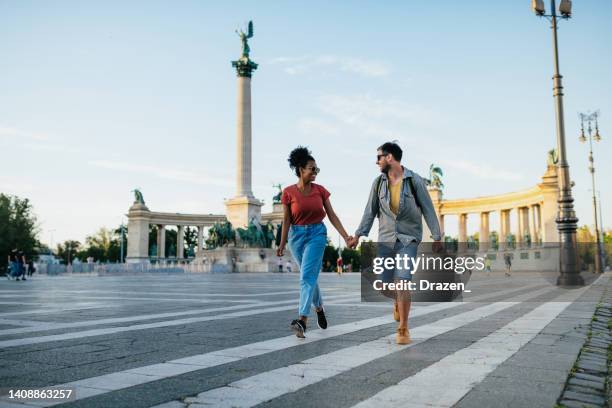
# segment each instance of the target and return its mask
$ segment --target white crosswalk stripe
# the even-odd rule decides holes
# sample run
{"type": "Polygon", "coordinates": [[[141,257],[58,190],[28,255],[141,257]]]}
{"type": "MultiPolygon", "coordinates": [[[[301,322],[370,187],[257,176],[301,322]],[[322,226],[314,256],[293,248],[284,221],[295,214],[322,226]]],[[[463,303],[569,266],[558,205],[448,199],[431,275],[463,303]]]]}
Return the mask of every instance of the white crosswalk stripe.
{"type": "MultiPolygon", "coordinates": [[[[194,323],[254,315],[266,312],[274,312],[294,309],[296,301],[292,300],[260,303],[255,305],[244,305],[232,306],[214,309],[208,309],[209,312],[229,310],[249,309],[256,308],[253,310],[247,310],[201,317],[188,318],[127,326],[88,330],[88,331],[73,332],[54,335],[32,337],[0,341],[0,348],[3,348],[44,343],[54,341],[75,339],[131,331],[173,326],[194,323]],[[287,306],[269,307],[273,305],[282,305],[285,304],[291,304],[291,306],[287,306]]],[[[18,329],[8,329],[0,332],[0,335],[9,332],[21,332],[36,331],[31,328],[22,328],[18,329]]],[[[338,295],[326,297],[331,300],[351,298],[355,295],[338,295]]],[[[76,322],[74,327],[79,327],[80,323],[90,324],[83,322],[76,322]]],[[[180,313],[188,314],[192,312],[182,312],[180,313]]],[[[118,318],[113,320],[120,320],[123,318],[118,318]]],[[[136,320],[143,320],[143,318],[139,318],[136,320]]]]}

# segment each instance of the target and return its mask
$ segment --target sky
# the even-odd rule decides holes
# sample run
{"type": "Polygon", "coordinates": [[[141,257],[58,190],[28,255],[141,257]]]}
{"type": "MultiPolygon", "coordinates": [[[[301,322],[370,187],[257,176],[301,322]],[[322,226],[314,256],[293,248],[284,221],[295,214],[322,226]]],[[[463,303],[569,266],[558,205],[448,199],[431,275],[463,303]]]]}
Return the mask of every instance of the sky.
{"type": "MultiPolygon", "coordinates": [[[[249,42],[252,59],[260,65],[252,79],[253,129],[253,190],[269,213],[276,182],[286,186],[297,181],[285,161],[293,147],[308,145],[322,170],[316,180],[330,190],[332,204],[349,233],[357,228],[372,180],[377,176],[376,147],[388,140],[397,140],[404,149],[403,164],[425,177],[432,162],[444,169],[444,197],[450,199],[492,195],[530,188],[539,182],[546,168],[546,152],[557,145],[552,90],[553,61],[550,22],[531,13],[529,1],[314,1],[303,3],[272,1],[107,1],[103,2],[0,0],[0,148],[4,154],[0,164],[0,192],[30,199],[40,224],[39,240],[52,245],[71,238],[82,241],[101,227],[115,227],[126,221],[135,188],[140,188],[151,211],[224,214],[223,199],[235,196],[237,75],[229,62],[240,56],[240,41],[235,31],[253,19],[255,35],[249,42]]],[[[611,154],[612,116],[612,42],[612,3],[605,0],[575,0],[572,19],[559,23],[560,68],[563,76],[567,151],[579,224],[593,224],[587,145],[579,143],[579,112],[599,110],[602,141],[595,145],[594,154],[605,228],[612,228],[611,154]]],[[[468,220],[468,234],[479,231],[476,213],[468,220]]],[[[447,218],[446,233],[457,234],[456,221],[447,218]]],[[[492,217],[491,228],[497,229],[497,219],[492,217]]],[[[335,243],[339,236],[329,228],[335,243]]]]}

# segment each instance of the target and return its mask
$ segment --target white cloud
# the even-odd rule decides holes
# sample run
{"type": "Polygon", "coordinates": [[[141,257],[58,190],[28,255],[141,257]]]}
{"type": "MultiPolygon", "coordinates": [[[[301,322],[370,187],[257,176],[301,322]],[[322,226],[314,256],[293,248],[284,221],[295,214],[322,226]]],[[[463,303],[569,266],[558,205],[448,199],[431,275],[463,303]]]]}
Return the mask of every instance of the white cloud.
{"type": "Polygon", "coordinates": [[[364,119],[375,119],[380,120],[385,119],[406,120],[415,122],[429,119],[433,116],[431,112],[418,105],[408,104],[402,101],[397,100],[376,98],[369,95],[354,95],[350,96],[336,95],[324,95],[319,99],[318,107],[323,111],[334,116],[348,124],[355,124],[364,119]]]}
{"type": "Polygon", "coordinates": [[[92,160],[87,164],[97,167],[106,169],[151,175],[159,178],[201,185],[213,185],[226,187],[234,185],[229,180],[222,178],[208,177],[200,173],[189,171],[172,169],[156,166],[136,164],[117,161],[101,160],[92,160]]]}
{"type": "Polygon", "coordinates": [[[330,55],[321,55],[317,56],[279,57],[270,61],[271,64],[278,64],[284,66],[284,70],[287,74],[292,75],[304,74],[313,70],[320,70],[331,67],[341,71],[353,73],[366,77],[383,77],[389,75],[391,72],[390,64],[380,61],[330,55]]]}
{"type": "Polygon", "coordinates": [[[524,176],[520,173],[505,170],[475,163],[466,160],[450,159],[441,160],[441,165],[444,166],[459,170],[482,179],[506,181],[515,181],[522,180],[524,176]]]}
{"type": "Polygon", "coordinates": [[[298,130],[304,134],[309,135],[332,136],[338,135],[339,131],[338,127],[332,124],[328,121],[323,120],[314,118],[304,118],[298,121],[298,130]]]}
{"type": "Polygon", "coordinates": [[[30,150],[45,151],[52,152],[75,153],[80,153],[84,151],[79,148],[69,146],[60,144],[38,143],[25,143],[20,146],[30,150]]]}
{"type": "Polygon", "coordinates": [[[0,126],[0,138],[11,138],[26,139],[40,141],[45,141],[50,139],[50,136],[48,134],[39,132],[34,132],[13,127],[4,126],[0,126]]]}
{"type": "MultiPolygon", "coordinates": [[[[349,131],[354,135],[363,134],[376,137],[377,139],[400,140],[404,143],[411,142],[419,127],[428,126],[436,121],[434,113],[423,107],[415,104],[409,104],[396,99],[386,99],[378,98],[368,95],[322,95],[316,105],[320,111],[334,119],[339,124],[350,129],[342,129],[345,133],[349,131]]],[[[338,126],[332,122],[319,120],[312,120],[321,123],[326,123],[328,127],[338,126]]],[[[339,128],[336,133],[340,132],[339,128]]]]}

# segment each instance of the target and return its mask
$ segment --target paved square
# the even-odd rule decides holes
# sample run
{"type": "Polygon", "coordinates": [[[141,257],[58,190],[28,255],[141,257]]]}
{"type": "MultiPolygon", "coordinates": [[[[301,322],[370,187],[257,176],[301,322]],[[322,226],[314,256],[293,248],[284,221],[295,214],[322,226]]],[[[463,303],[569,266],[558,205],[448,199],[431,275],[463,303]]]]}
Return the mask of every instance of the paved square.
{"type": "MultiPolygon", "coordinates": [[[[510,278],[499,274],[472,276],[463,302],[414,304],[410,322],[412,345],[396,346],[390,303],[360,303],[360,275],[323,273],[319,278],[330,327],[321,331],[312,320],[305,340],[296,339],[289,331],[289,322],[297,313],[299,281],[297,274],[156,274],[117,276],[80,276],[36,277],[26,282],[0,281],[0,385],[6,389],[74,388],[77,397],[61,406],[98,407],[304,406],[335,407],[397,406],[406,407],[554,406],[563,391],[566,381],[586,338],[596,306],[608,287],[609,273],[581,289],[566,290],[553,286],[554,277],[531,273],[516,273],[510,278]]],[[[49,406],[51,402],[17,402],[6,395],[0,399],[0,407],[49,406]]]]}

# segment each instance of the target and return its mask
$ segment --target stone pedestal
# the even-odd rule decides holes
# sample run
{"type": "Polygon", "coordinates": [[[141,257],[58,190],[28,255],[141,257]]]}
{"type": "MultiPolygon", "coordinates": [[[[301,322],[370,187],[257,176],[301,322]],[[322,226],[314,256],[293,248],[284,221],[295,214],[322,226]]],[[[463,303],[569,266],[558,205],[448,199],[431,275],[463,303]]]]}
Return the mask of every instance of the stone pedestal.
{"type": "Polygon", "coordinates": [[[540,210],[541,240],[545,243],[559,242],[559,233],[556,221],[558,210],[558,206],[557,201],[559,193],[559,187],[558,183],[557,170],[555,166],[548,166],[547,170],[542,178],[542,182],[539,186],[543,195],[543,201],[540,210]]]}
{"type": "MultiPolygon", "coordinates": [[[[277,272],[279,272],[278,262],[280,258],[276,256],[276,250],[268,248],[246,248],[224,247],[211,250],[203,250],[200,254],[196,255],[195,263],[204,265],[203,271],[213,273],[277,272]]],[[[281,259],[283,268],[283,272],[287,272],[286,265],[287,260],[291,262],[291,272],[296,273],[300,271],[294,261],[290,252],[287,248],[285,254],[281,259]]]]}
{"type": "Polygon", "coordinates": [[[236,197],[225,201],[227,218],[234,228],[244,228],[248,226],[250,220],[254,218],[261,221],[261,208],[263,204],[262,202],[253,197],[243,196],[241,197],[236,197]]]}
{"type": "Polygon", "coordinates": [[[149,263],[149,236],[150,210],[142,203],[135,202],[129,210],[128,215],[128,244],[126,262],[129,263],[149,263]]]}

